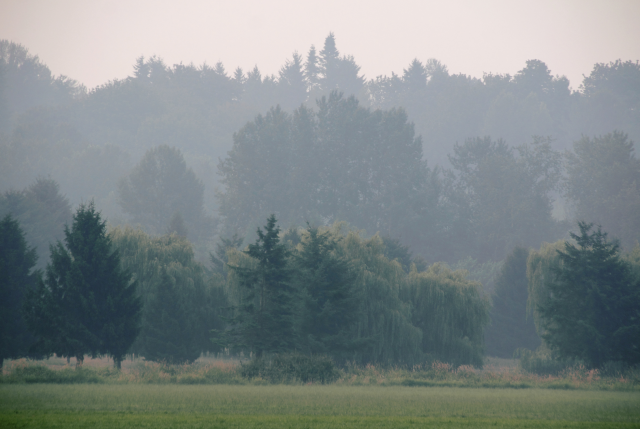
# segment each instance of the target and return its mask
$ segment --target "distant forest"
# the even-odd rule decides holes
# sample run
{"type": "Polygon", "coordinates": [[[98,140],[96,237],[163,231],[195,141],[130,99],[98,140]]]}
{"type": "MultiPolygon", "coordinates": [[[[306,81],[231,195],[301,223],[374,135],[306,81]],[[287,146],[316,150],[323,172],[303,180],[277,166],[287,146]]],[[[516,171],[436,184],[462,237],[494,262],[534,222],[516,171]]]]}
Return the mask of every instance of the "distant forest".
{"type": "MultiPolygon", "coordinates": [[[[287,249],[304,249],[320,228],[349,259],[365,273],[374,268],[386,294],[402,283],[394,298],[385,300],[394,327],[402,325],[408,350],[423,340],[425,353],[431,353],[428,322],[412,316],[406,302],[419,309],[437,302],[420,296],[421,285],[456,285],[479,310],[475,326],[488,326],[489,303],[493,323],[486,333],[487,353],[510,357],[517,345],[534,349],[541,343],[532,319],[525,316],[527,299],[527,260],[541,255],[553,259],[544,244],[576,238],[577,221],[582,221],[582,236],[590,239],[588,223],[599,225],[629,253],[640,240],[640,162],[633,149],[640,136],[640,63],[620,60],[594,66],[575,91],[565,76],[554,76],[542,60],[529,60],[516,75],[486,73],[481,79],[452,73],[436,59],[413,60],[400,75],[365,78],[353,56],[341,54],[331,33],[319,52],[313,45],[304,56],[295,52],[276,75],[263,76],[259,69],[227,71],[223,65],[167,65],[159,57],[137,58],[129,78],[111,81],[90,90],[71,78],[55,75],[22,45],[0,40],[0,218],[11,213],[25,233],[29,248],[37,248],[37,268],[43,269],[49,260],[49,245],[65,238],[64,225],[71,225],[73,207],[93,201],[125,259],[124,266],[136,273],[155,273],[148,279],[138,276],[145,306],[168,268],[176,285],[183,279],[208,298],[191,298],[208,315],[221,301],[241,302],[243,297],[234,295],[244,280],[227,267],[230,259],[238,266],[252,263],[241,250],[256,240],[256,230],[269,218],[287,249]],[[520,324],[513,341],[505,346],[503,329],[520,324]],[[483,286],[484,298],[477,297],[470,284],[483,286]]],[[[209,343],[208,330],[223,325],[216,316],[204,322],[193,343],[193,357],[209,343]]],[[[455,339],[473,342],[465,362],[481,362],[483,336],[477,330],[455,339]]],[[[371,304],[362,320],[373,320],[380,310],[371,304]]],[[[390,362],[402,359],[381,353],[378,358],[390,362]]],[[[153,315],[145,309],[143,327],[153,315]]],[[[144,336],[133,347],[143,350],[144,336]]]]}

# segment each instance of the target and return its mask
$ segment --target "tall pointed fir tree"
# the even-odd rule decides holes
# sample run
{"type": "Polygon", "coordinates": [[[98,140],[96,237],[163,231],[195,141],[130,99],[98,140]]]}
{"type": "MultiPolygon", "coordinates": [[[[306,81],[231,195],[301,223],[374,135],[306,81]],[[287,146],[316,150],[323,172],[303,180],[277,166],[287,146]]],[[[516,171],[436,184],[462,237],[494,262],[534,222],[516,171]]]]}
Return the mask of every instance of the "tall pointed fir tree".
{"type": "Polygon", "coordinates": [[[122,360],[138,334],[141,309],[141,302],[136,293],[130,274],[121,268],[119,252],[112,250],[111,240],[106,233],[106,225],[92,202],[87,205],[81,205],[74,215],[71,228],[65,227],[65,246],[60,242],[51,247],[51,263],[47,266],[45,278],[29,296],[25,307],[29,326],[38,339],[36,348],[46,354],[55,353],[62,356],[75,356],[81,366],[85,354],[97,355],[108,354],[114,359],[114,367],[120,368],[122,360]]]}
{"type": "Polygon", "coordinates": [[[27,355],[29,346],[33,339],[29,333],[21,310],[25,294],[35,286],[39,273],[33,270],[37,260],[36,248],[28,248],[24,233],[18,222],[11,215],[7,215],[0,222],[0,294],[1,298],[0,303],[0,370],[4,359],[22,357],[27,355]]]}
{"type": "Polygon", "coordinates": [[[255,244],[250,244],[244,254],[252,258],[254,263],[249,266],[241,266],[232,262],[228,263],[233,275],[231,281],[239,291],[240,301],[235,309],[235,314],[223,339],[231,347],[252,352],[259,358],[265,354],[286,352],[292,350],[296,342],[293,324],[295,308],[294,291],[291,284],[291,272],[288,259],[289,254],[285,245],[281,244],[278,236],[280,229],[276,225],[275,215],[270,215],[263,233],[261,228],[257,229],[258,238],[255,244]]]}
{"type": "Polygon", "coordinates": [[[590,231],[594,225],[578,221],[579,234],[570,234],[577,244],[565,243],[565,251],[558,251],[560,262],[552,270],[553,278],[547,280],[548,298],[537,305],[542,321],[542,337],[548,346],[562,358],[576,358],[584,360],[590,366],[598,368],[608,361],[619,361],[632,365],[640,363],[640,282],[633,276],[630,265],[621,256],[618,242],[607,240],[607,234],[599,228],[595,231],[590,231]]]}
{"type": "Polygon", "coordinates": [[[351,331],[360,316],[361,292],[356,283],[357,277],[349,262],[339,251],[336,240],[329,232],[319,232],[317,228],[308,227],[300,248],[295,257],[295,278],[302,295],[302,301],[299,328],[302,346],[307,352],[329,354],[335,357],[348,358],[347,354],[354,351],[365,343],[354,338],[351,331]]]}

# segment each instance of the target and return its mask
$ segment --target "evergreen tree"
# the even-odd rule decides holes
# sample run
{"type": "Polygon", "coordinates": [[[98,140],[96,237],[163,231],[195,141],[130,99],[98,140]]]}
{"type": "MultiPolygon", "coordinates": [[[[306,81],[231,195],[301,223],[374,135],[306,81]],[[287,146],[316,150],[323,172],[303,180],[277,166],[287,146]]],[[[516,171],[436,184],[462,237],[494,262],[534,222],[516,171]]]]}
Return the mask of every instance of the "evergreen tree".
{"type": "Polygon", "coordinates": [[[254,260],[253,266],[243,267],[237,264],[228,264],[235,276],[231,280],[237,284],[241,298],[235,310],[236,314],[230,322],[230,329],[224,333],[229,346],[253,352],[258,358],[267,353],[278,353],[292,350],[296,344],[293,321],[295,309],[294,292],[291,282],[291,271],[288,260],[289,253],[278,237],[280,230],[276,225],[276,217],[272,215],[268,219],[263,233],[261,228],[257,229],[258,238],[255,244],[250,244],[244,254],[254,260]]]}
{"type": "Polygon", "coordinates": [[[308,53],[306,64],[305,62],[304,75],[309,93],[313,93],[319,84],[319,71],[318,60],[315,47],[312,45],[308,53]]]}
{"type": "Polygon", "coordinates": [[[292,60],[287,60],[285,64],[279,71],[278,86],[278,96],[279,103],[284,109],[293,110],[299,106],[306,100],[307,90],[302,62],[302,57],[294,51],[292,60]]]}
{"type": "Polygon", "coordinates": [[[485,333],[486,355],[504,358],[512,358],[516,349],[523,348],[534,350],[542,343],[537,335],[533,318],[527,315],[528,288],[527,271],[527,261],[529,254],[527,249],[517,246],[506,258],[496,282],[491,313],[491,324],[487,328],[485,333]]]}
{"type": "Polygon", "coordinates": [[[559,252],[560,264],[553,269],[554,278],[547,283],[549,297],[537,307],[542,319],[543,339],[562,358],[578,358],[597,368],[609,361],[621,361],[631,365],[640,363],[640,283],[633,277],[629,264],[620,257],[618,242],[610,242],[600,228],[592,232],[592,224],[578,222],[580,234],[570,234],[577,244],[565,243],[565,250],[559,252]]]}
{"type": "Polygon", "coordinates": [[[350,333],[360,315],[361,291],[356,288],[356,275],[346,258],[340,254],[334,237],[328,231],[319,233],[318,228],[309,227],[295,256],[295,281],[302,294],[301,319],[299,328],[301,345],[306,352],[328,354],[336,358],[347,358],[349,352],[353,353],[363,342],[354,340],[350,333]]]}
{"type": "Polygon", "coordinates": [[[46,354],[55,353],[62,356],[76,356],[80,365],[86,353],[93,355],[106,354],[113,356],[115,368],[120,368],[121,361],[138,334],[141,308],[140,298],[136,296],[135,283],[131,283],[131,276],[121,268],[119,252],[112,250],[111,240],[106,233],[106,225],[92,203],[81,205],[74,215],[71,228],[65,227],[65,246],[60,242],[51,247],[51,263],[47,266],[45,279],[29,297],[26,307],[29,327],[38,338],[37,348],[46,354]]]}
{"type": "Polygon", "coordinates": [[[7,215],[0,222],[0,295],[2,299],[0,303],[0,369],[4,359],[22,357],[28,355],[29,347],[34,340],[28,331],[22,312],[23,301],[27,292],[35,287],[37,278],[41,274],[37,271],[32,271],[37,261],[36,249],[28,247],[25,239],[25,235],[19,224],[11,215],[7,215]]]}

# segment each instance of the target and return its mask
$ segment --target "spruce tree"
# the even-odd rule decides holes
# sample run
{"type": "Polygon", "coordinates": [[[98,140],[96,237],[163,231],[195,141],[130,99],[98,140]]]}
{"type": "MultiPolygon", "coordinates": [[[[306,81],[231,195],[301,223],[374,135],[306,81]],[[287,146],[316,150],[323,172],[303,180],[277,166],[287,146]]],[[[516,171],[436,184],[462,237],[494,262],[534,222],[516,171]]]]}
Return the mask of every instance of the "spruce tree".
{"type": "Polygon", "coordinates": [[[277,221],[275,215],[270,215],[263,232],[261,228],[257,229],[258,238],[255,244],[250,244],[244,253],[255,261],[254,267],[244,267],[228,264],[237,278],[241,291],[241,301],[235,309],[236,314],[230,322],[230,329],[225,332],[225,340],[230,346],[253,352],[259,358],[266,353],[279,353],[292,350],[296,342],[294,335],[293,320],[295,308],[294,293],[291,283],[291,271],[288,260],[289,254],[285,245],[281,244],[278,235],[281,229],[275,225],[277,221]]]}
{"type": "Polygon", "coordinates": [[[351,331],[359,316],[360,305],[362,298],[356,286],[356,274],[346,258],[338,252],[337,243],[329,232],[319,232],[317,228],[309,227],[295,258],[296,282],[302,294],[301,319],[299,328],[302,348],[311,353],[325,353],[336,357],[340,355],[344,358],[346,353],[356,350],[361,342],[354,341],[351,331]]]}
{"type": "Polygon", "coordinates": [[[26,308],[30,328],[38,338],[37,348],[47,354],[55,353],[64,356],[76,356],[80,365],[85,354],[98,355],[107,354],[113,357],[115,367],[120,368],[121,361],[138,334],[141,308],[140,298],[136,296],[135,285],[127,272],[121,269],[119,252],[112,250],[111,240],[106,233],[106,225],[92,202],[87,205],[81,205],[74,215],[71,228],[65,226],[65,246],[60,242],[51,247],[51,263],[47,266],[45,279],[29,297],[26,308]]]}
{"type": "Polygon", "coordinates": [[[606,361],[621,361],[632,365],[640,362],[640,284],[632,274],[629,264],[621,258],[618,243],[607,240],[607,234],[599,228],[592,232],[592,224],[579,222],[580,235],[570,233],[577,245],[565,243],[565,251],[558,251],[560,262],[552,271],[555,277],[547,283],[548,298],[537,306],[542,320],[543,340],[562,358],[579,358],[592,367],[601,367],[606,361]]]}
{"type": "Polygon", "coordinates": [[[35,287],[36,281],[40,273],[36,271],[32,271],[37,261],[36,249],[28,247],[25,239],[25,235],[18,222],[11,216],[7,215],[0,222],[0,294],[1,298],[0,303],[0,369],[2,366],[3,360],[7,358],[16,358],[26,356],[33,338],[29,333],[22,312],[22,308],[24,297],[27,291],[35,287]]]}

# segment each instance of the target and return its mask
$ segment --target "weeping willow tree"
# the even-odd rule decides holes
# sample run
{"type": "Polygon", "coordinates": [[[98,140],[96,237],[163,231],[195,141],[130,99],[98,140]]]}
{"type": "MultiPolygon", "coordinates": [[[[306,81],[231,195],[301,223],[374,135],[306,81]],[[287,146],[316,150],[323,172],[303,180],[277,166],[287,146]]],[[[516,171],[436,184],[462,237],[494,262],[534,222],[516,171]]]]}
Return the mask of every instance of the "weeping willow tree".
{"type": "MultiPolygon", "coordinates": [[[[356,232],[350,230],[340,242],[340,247],[351,264],[355,273],[356,288],[361,290],[362,301],[357,320],[352,329],[353,339],[367,344],[353,355],[353,360],[360,363],[374,362],[384,364],[411,364],[419,362],[422,358],[420,347],[422,336],[421,330],[411,324],[411,306],[401,300],[400,293],[406,282],[406,274],[398,261],[391,261],[384,256],[384,244],[382,239],[377,235],[369,239],[364,239],[356,232]]],[[[333,234],[341,234],[342,225],[338,224],[331,229],[333,234]]]]}
{"type": "Polygon", "coordinates": [[[543,322],[538,308],[545,305],[550,293],[548,289],[549,282],[553,281],[554,277],[553,271],[561,266],[561,261],[558,251],[565,251],[565,241],[561,240],[554,243],[543,243],[540,249],[531,251],[527,260],[527,274],[529,295],[527,305],[528,314],[533,315],[533,319],[535,323],[537,332],[541,338],[543,334],[543,322]]]}
{"type": "Polygon", "coordinates": [[[138,290],[143,302],[141,332],[131,350],[151,360],[164,360],[177,362],[194,361],[202,351],[215,350],[214,346],[209,339],[210,330],[222,327],[221,308],[226,308],[226,299],[223,286],[224,281],[219,274],[207,279],[203,266],[194,259],[194,253],[190,242],[174,234],[157,237],[152,237],[140,230],[128,228],[115,228],[110,234],[114,247],[120,251],[123,267],[130,271],[138,282],[138,290]]]}
{"type": "Polygon", "coordinates": [[[453,271],[444,264],[436,263],[424,272],[413,271],[408,275],[406,286],[402,293],[403,297],[412,304],[412,320],[414,325],[422,330],[422,352],[434,359],[459,365],[463,364],[482,365],[483,347],[483,331],[489,320],[489,302],[482,292],[482,284],[467,279],[467,271],[461,270],[453,271]]]}

